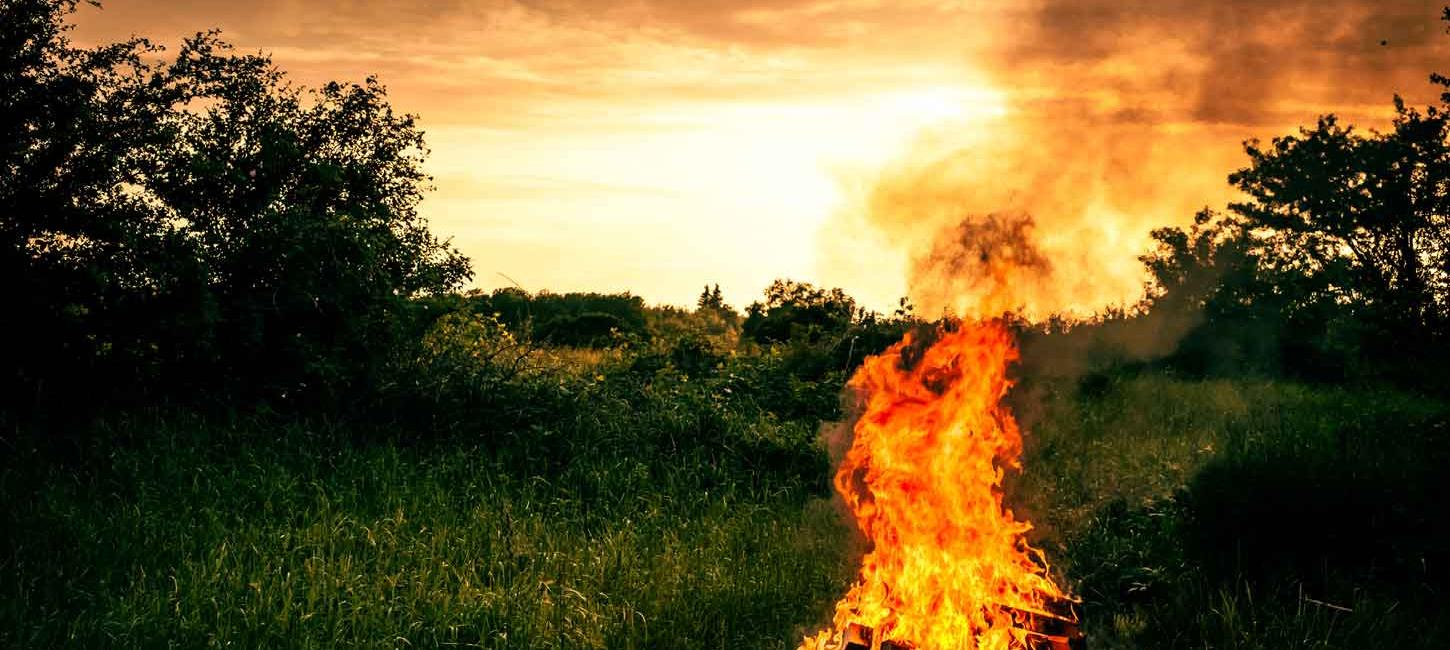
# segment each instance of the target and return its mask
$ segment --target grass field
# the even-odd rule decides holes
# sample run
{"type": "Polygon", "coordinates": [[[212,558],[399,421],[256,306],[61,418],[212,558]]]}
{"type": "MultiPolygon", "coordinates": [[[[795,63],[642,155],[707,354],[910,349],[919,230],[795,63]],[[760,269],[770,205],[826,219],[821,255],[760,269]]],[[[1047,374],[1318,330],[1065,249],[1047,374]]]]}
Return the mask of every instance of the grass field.
{"type": "Polygon", "coordinates": [[[460,446],[409,449],[395,444],[354,445],[300,429],[268,432],[275,440],[243,443],[230,432],[168,424],[166,434],[147,444],[113,451],[103,469],[80,478],[22,462],[4,471],[4,497],[10,505],[0,639],[14,647],[100,646],[381,647],[491,646],[498,647],[716,647],[778,644],[846,582],[838,522],[825,506],[807,504],[799,494],[669,490],[645,463],[596,465],[554,477],[521,477],[489,460],[487,451],[460,446]],[[571,481],[572,472],[608,473],[605,491],[571,481]]]}
{"type": "Polygon", "coordinates": [[[1143,375],[1136,378],[1083,383],[1089,390],[1038,390],[1033,397],[1045,405],[1036,424],[1017,499],[1039,526],[1039,537],[1084,598],[1088,631],[1094,648],[1450,648],[1450,613],[1444,605],[1450,557],[1450,528],[1443,515],[1450,492],[1440,474],[1450,458],[1450,412],[1442,402],[1384,390],[1350,390],[1247,380],[1190,382],[1143,375]]]}
{"type": "MultiPolygon", "coordinates": [[[[814,477],[753,477],[748,453],[721,460],[739,446],[729,436],[676,453],[630,452],[639,427],[661,429],[661,416],[638,410],[604,433],[595,419],[541,435],[574,436],[559,461],[538,466],[490,446],[451,438],[416,444],[401,436],[363,439],[328,426],[251,419],[220,424],[173,415],[111,423],[105,444],[61,463],[25,446],[9,450],[0,473],[0,495],[6,502],[0,565],[0,644],[12,647],[334,647],[781,648],[821,622],[850,579],[852,543],[814,477]]],[[[1450,645],[1450,618],[1442,604],[1447,566],[1446,491],[1437,473],[1447,459],[1445,405],[1398,393],[1318,388],[1253,381],[1185,381],[1147,375],[1066,385],[1024,385],[1016,400],[1031,434],[1025,473],[1012,482],[1010,500],[1038,525],[1036,536],[1083,599],[1092,648],[1432,648],[1450,645]]],[[[709,420],[683,418],[671,425],[676,436],[709,420]]]]}

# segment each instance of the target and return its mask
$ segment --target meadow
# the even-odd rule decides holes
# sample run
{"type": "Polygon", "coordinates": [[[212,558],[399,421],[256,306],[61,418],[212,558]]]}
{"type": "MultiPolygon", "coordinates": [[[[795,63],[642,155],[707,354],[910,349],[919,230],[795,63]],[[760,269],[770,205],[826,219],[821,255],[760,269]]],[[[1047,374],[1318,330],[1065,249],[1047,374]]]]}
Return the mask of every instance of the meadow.
{"type": "MultiPolygon", "coordinates": [[[[453,407],[454,422],[375,427],[262,413],[218,417],[159,411],[96,422],[84,450],[66,454],[19,438],[0,471],[6,534],[0,552],[0,645],[11,647],[212,647],[787,648],[824,621],[851,578],[859,546],[829,498],[826,461],[815,429],[832,416],[841,372],[802,381],[778,352],[728,356],[692,375],[646,351],[585,352],[558,350],[510,380],[512,401],[453,407]]],[[[1076,381],[1026,379],[1011,396],[1029,435],[1023,473],[1010,479],[1008,501],[1035,524],[1034,539],[1055,562],[1054,569],[1081,598],[1091,647],[1320,648],[1445,647],[1450,630],[1441,602],[1448,543],[1443,519],[1446,404],[1395,390],[1310,386],[1279,381],[1175,378],[1160,371],[1097,374],[1076,381]]]]}
{"type": "Polygon", "coordinates": [[[454,417],[476,414],[481,420],[405,430],[348,426],[256,413],[224,420],[161,412],[93,423],[82,444],[69,447],[21,437],[0,471],[7,534],[0,555],[0,644],[9,647],[676,647],[779,646],[797,629],[818,618],[851,574],[843,554],[849,535],[824,496],[825,462],[813,444],[814,428],[747,404],[716,400],[739,376],[696,380],[638,356],[558,349],[537,357],[501,391],[492,381],[469,387],[474,399],[506,393],[509,403],[455,405],[454,417]]]}
{"type": "Polygon", "coordinates": [[[1450,412],[1443,401],[1388,389],[1332,387],[1248,379],[1187,380],[1150,374],[1085,382],[1075,390],[1037,394],[1047,404],[1032,433],[1016,500],[1040,528],[1036,534],[1084,600],[1087,628],[1094,648],[1438,648],[1450,643],[1450,623],[1443,602],[1450,548],[1450,530],[1442,514],[1450,490],[1439,476],[1449,454],[1445,447],[1450,412]]]}
{"type": "MultiPolygon", "coordinates": [[[[1000,316],[1022,336],[1023,360],[1010,400],[1027,434],[1022,472],[1008,475],[1004,490],[1061,583],[1080,597],[1091,648],[1450,648],[1450,93],[1418,109],[1397,97],[1380,129],[1358,130],[1332,116],[1244,149],[1243,168],[1223,170],[1242,200],[1174,218],[1149,233],[1150,249],[1112,251],[1144,265],[1142,298],[1091,315],[1028,314],[1091,300],[1067,295],[1102,275],[1036,234],[1073,223],[1055,200],[1040,232],[1015,203],[973,207],[974,182],[1035,187],[1036,172],[862,187],[882,215],[943,213],[940,223],[900,240],[910,294],[888,315],[859,304],[843,289],[778,278],[741,312],[707,285],[692,308],[650,304],[634,293],[483,292],[502,259],[469,260],[419,209],[433,182],[420,117],[393,105],[379,77],[307,89],[265,53],[233,46],[206,25],[171,49],[136,34],[106,46],[71,40],[78,0],[0,0],[0,267],[5,269],[11,338],[0,377],[0,647],[789,648],[829,619],[864,547],[832,499],[830,461],[820,431],[848,418],[844,389],[853,369],[909,332],[961,326],[952,314],[1000,316]],[[1032,287],[1056,286],[1064,299],[1035,300],[1032,287]]],[[[666,256],[770,267],[729,258],[722,242],[585,242],[620,261],[647,247],[666,256]]],[[[1049,184],[1077,196],[1108,179],[1105,170],[1049,184]]],[[[1131,156],[1109,157],[1156,187],[1160,166],[1131,156]]],[[[571,260],[590,281],[609,276],[593,262],[571,260]]],[[[1134,238],[1072,236],[1088,248],[1134,238]]],[[[782,237],[760,220],[748,239],[782,237]]],[[[1432,89],[1450,92],[1450,77],[1431,75],[1432,89]]]]}

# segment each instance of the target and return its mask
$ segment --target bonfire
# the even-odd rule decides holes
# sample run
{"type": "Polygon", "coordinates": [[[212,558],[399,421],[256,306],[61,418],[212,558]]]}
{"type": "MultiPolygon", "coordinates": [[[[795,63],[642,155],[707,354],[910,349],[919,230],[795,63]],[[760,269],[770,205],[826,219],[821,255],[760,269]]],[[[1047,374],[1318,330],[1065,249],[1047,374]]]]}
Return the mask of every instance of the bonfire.
{"type": "Polygon", "coordinates": [[[1005,471],[1020,469],[1022,433],[1003,399],[1012,384],[1006,370],[1019,356],[1011,331],[1000,320],[967,320],[926,342],[909,335],[882,354],[867,359],[849,384],[864,400],[849,449],[834,478],[835,486],[870,545],[855,583],[837,605],[832,626],[804,639],[802,650],[892,649],[941,650],[1073,649],[1083,647],[1073,598],[1052,579],[1045,556],[1025,540],[1031,526],[1003,506],[1002,483],[1005,471]]]}

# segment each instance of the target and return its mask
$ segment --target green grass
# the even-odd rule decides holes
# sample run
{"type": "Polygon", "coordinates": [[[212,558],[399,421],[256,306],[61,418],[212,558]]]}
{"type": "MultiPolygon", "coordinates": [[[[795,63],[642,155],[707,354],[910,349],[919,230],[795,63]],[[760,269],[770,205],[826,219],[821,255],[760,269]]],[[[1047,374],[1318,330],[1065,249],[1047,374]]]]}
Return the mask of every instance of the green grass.
{"type": "Polygon", "coordinates": [[[1438,648],[1450,646],[1450,615],[1444,606],[1450,531],[1442,515],[1450,497],[1440,473],[1450,460],[1449,409],[1441,402],[1387,390],[1350,390],[1251,380],[1190,382],[1152,375],[1090,383],[1086,396],[1074,386],[1044,387],[1034,393],[1041,404],[1022,478],[1017,483],[1017,501],[1037,525],[1039,538],[1085,599],[1086,622],[1094,647],[1311,648],[1438,648]]]}
{"type": "Polygon", "coordinates": [[[591,458],[552,477],[523,477],[492,462],[488,451],[455,444],[408,447],[390,443],[355,445],[323,430],[231,430],[163,423],[135,445],[120,445],[84,473],[19,455],[2,473],[8,531],[0,604],[0,644],[16,647],[426,647],[455,646],[573,648],[780,647],[804,630],[802,623],[819,617],[848,577],[838,521],[828,508],[796,493],[762,494],[728,488],[699,493],[655,489],[657,466],[591,458]],[[573,480],[580,471],[601,479],[614,490],[582,490],[573,480]]]}
{"type": "MultiPolygon", "coordinates": [[[[240,647],[783,648],[821,623],[852,577],[851,538],[819,487],[822,472],[799,447],[810,426],[758,410],[764,394],[783,404],[802,404],[802,388],[732,371],[716,380],[660,377],[640,385],[613,360],[583,359],[590,369],[562,386],[583,405],[532,425],[420,441],[416,436],[361,437],[334,427],[260,420],[221,424],[180,416],[114,421],[80,457],[62,460],[22,444],[0,465],[0,495],[7,504],[0,529],[0,645],[14,647],[240,647]]],[[[1312,387],[1265,381],[1187,381],[1146,375],[1070,384],[1025,384],[1015,399],[1029,434],[1024,474],[1011,480],[1009,501],[1030,520],[1059,573],[1082,597],[1092,648],[1435,648],[1450,645],[1450,617],[1444,606],[1450,534],[1441,514],[1450,497],[1439,474],[1450,459],[1445,403],[1391,391],[1312,387]]]]}

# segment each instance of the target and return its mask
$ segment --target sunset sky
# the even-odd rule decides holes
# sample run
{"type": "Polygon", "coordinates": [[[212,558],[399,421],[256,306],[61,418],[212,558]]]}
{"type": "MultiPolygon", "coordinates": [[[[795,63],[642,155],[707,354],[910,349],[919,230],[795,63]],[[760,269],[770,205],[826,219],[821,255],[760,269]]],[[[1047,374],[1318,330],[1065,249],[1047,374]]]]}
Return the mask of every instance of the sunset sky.
{"type": "Polygon", "coordinates": [[[103,9],[81,6],[75,41],[94,44],[141,33],[165,44],[214,26],[243,51],[265,51],[294,78],[309,85],[379,74],[398,110],[419,114],[433,152],[428,163],[438,187],[421,206],[435,230],[472,258],[480,289],[518,282],[525,289],[631,291],[653,302],[690,304],[704,283],[720,283],[728,301],[743,307],[777,276],[841,286],[873,307],[885,308],[906,292],[909,261],[942,228],[972,212],[1025,211],[1036,217],[1041,246],[1058,264],[1043,286],[1042,308],[1087,308],[1133,298],[1142,281],[1136,262],[1151,227],[1187,222],[1196,208],[1230,198],[1224,177],[1242,162],[1241,140],[1284,133],[1324,112],[1337,112],[1358,124],[1384,125],[1393,92],[1422,105],[1436,97],[1426,75],[1450,69],[1438,2],[1051,0],[1033,2],[828,0],[769,2],[619,0],[514,2],[309,0],[108,0],[103,9]]]}

